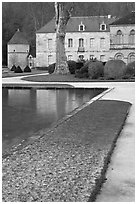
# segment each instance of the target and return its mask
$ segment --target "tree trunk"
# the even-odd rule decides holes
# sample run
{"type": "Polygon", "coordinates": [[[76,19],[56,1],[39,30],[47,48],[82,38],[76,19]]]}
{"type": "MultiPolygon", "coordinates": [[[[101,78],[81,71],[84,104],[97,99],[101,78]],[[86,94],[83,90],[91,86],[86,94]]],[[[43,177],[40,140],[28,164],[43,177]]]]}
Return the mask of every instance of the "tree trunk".
{"type": "Polygon", "coordinates": [[[54,73],[59,74],[68,74],[69,72],[67,61],[67,58],[65,52],[65,42],[66,26],[68,21],[70,17],[69,12],[64,10],[64,3],[59,3],[55,2],[56,20],[56,65],[54,73]]]}

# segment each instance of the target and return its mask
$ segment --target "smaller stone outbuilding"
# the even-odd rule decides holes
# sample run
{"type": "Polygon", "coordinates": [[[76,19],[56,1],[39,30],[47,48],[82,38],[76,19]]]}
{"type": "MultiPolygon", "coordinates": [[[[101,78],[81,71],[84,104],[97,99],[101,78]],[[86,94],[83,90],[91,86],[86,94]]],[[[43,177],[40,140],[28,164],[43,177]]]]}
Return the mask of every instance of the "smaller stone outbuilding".
{"type": "Polygon", "coordinates": [[[28,65],[31,69],[36,67],[36,48],[34,46],[30,46],[30,48],[29,53],[27,57],[28,63],[28,65]]]}
{"type": "Polygon", "coordinates": [[[13,65],[18,66],[20,66],[23,70],[28,64],[28,56],[30,47],[28,42],[24,34],[18,29],[14,35],[13,36],[8,43],[8,68],[11,69],[13,65]]]}

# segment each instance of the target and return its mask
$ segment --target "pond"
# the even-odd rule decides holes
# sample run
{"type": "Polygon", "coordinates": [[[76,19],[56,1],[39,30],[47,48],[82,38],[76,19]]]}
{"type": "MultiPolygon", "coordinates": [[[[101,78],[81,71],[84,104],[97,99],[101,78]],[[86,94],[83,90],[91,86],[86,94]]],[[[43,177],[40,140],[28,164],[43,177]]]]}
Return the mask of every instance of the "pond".
{"type": "Polygon", "coordinates": [[[45,89],[11,89],[3,88],[2,93],[2,145],[3,153],[12,147],[17,145],[23,140],[30,138],[36,134],[40,134],[52,126],[55,122],[63,117],[92,98],[101,93],[105,89],[45,89]]]}

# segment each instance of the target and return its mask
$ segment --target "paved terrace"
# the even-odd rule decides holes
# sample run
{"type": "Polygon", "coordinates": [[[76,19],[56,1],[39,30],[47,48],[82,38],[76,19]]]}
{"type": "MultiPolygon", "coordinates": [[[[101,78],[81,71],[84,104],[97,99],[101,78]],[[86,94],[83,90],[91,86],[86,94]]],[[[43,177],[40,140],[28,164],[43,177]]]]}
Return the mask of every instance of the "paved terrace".
{"type": "MultiPolygon", "coordinates": [[[[79,88],[83,87],[88,88],[111,88],[111,91],[108,92],[98,100],[117,100],[130,102],[132,105],[124,127],[119,138],[118,138],[116,147],[113,153],[109,167],[106,176],[107,180],[103,187],[101,192],[98,196],[96,202],[135,202],[135,83],[133,82],[85,82],[81,83],[77,82],[75,83],[65,83],[73,86],[79,88]]],[[[2,78],[3,85],[9,85],[15,84],[19,86],[22,85],[26,86],[41,85],[54,84],[54,82],[50,82],[46,83],[25,81],[21,80],[24,76],[19,77],[2,78]]],[[[60,82],[59,82],[55,84],[65,84],[60,82]]]]}

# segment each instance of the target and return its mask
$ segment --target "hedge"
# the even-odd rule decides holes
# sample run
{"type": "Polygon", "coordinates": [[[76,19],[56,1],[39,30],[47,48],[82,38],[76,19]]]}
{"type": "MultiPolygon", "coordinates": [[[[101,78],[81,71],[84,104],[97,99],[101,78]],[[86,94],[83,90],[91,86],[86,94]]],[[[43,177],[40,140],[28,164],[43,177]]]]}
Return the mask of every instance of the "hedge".
{"type": "Polygon", "coordinates": [[[55,69],[56,63],[54,63],[48,66],[48,70],[49,74],[52,74],[53,73],[55,69]]]}
{"type": "Polygon", "coordinates": [[[74,60],[70,60],[68,61],[67,61],[69,69],[69,71],[71,74],[75,74],[75,73],[77,66],[77,62],[73,61],[74,60]]]}
{"type": "Polygon", "coordinates": [[[15,71],[16,70],[16,66],[14,64],[11,69],[11,71],[15,71]]]}
{"type": "Polygon", "coordinates": [[[104,77],[107,79],[117,79],[122,78],[122,75],[123,77],[126,69],[126,64],[121,60],[110,60],[105,64],[104,69],[104,77]]]}
{"type": "Polygon", "coordinates": [[[95,60],[97,61],[90,61],[88,65],[88,70],[89,78],[92,79],[96,79],[103,76],[104,72],[104,67],[102,62],[95,60]]]}
{"type": "Polygon", "coordinates": [[[31,72],[31,70],[29,66],[28,65],[24,68],[24,72],[31,72]]]}
{"type": "Polygon", "coordinates": [[[14,72],[15,73],[22,73],[23,72],[20,66],[17,66],[17,67],[14,72]]]}

